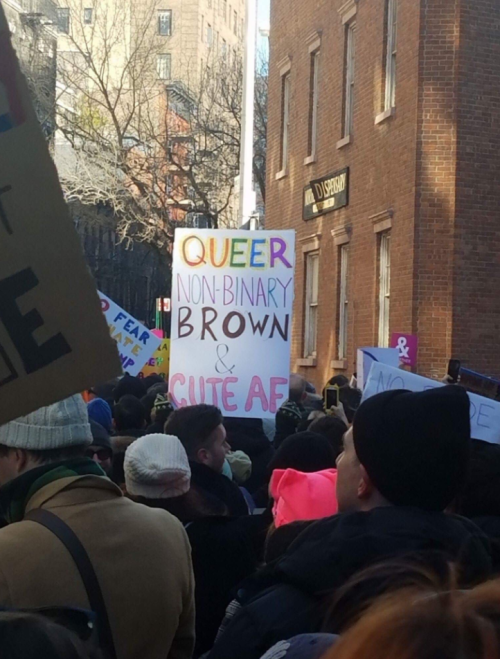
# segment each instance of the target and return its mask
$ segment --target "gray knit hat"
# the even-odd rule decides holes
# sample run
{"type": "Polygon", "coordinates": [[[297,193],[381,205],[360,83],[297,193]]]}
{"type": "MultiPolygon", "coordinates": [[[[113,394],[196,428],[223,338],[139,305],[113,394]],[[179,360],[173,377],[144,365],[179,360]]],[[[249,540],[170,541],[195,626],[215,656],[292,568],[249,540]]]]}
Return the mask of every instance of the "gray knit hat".
{"type": "Polygon", "coordinates": [[[186,494],[190,487],[191,472],[186,451],[179,439],[175,436],[162,434],[151,434],[138,439],[127,449],[124,462],[125,479],[127,492],[132,495],[145,497],[149,499],[172,498],[186,494]]]}
{"type": "Polygon", "coordinates": [[[48,450],[64,448],[75,446],[90,446],[93,441],[86,405],[81,395],[78,394],[64,400],[43,408],[12,421],[0,427],[0,444],[10,447],[28,450],[48,450]]]}

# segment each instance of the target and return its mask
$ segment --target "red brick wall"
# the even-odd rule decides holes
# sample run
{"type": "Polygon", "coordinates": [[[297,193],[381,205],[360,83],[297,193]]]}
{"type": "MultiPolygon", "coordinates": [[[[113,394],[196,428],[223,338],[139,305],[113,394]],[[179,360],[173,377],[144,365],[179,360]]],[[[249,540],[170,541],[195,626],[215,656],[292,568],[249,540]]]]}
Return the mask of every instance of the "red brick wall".
{"type": "Polygon", "coordinates": [[[359,0],[357,7],[356,68],[353,143],[339,150],[335,144],[341,139],[344,50],[344,30],[338,10],[345,0],[272,0],[268,170],[266,220],[268,228],[294,228],[297,234],[297,265],[291,366],[320,386],[334,373],[330,362],[337,358],[338,265],[332,230],[349,225],[351,233],[349,268],[349,354],[346,373],[354,371],[356,347],[378,344],[378,301],[377,242],[371,217],[392,210],[391,249],[391,331],[418,332],[420,342],[418,371],[441,377],[448,358],[455,355],[484,372],[500,372],[500,345],[496,338],[500,317],[500,238],[498,229],[500,126],[500,10],[496,0],[399,0],[396,105],[395,116],[376,126],[375,119],[382,106],[384,0],[359,0]],[[317,367],[298,367],[303,354],[304,324],[304,286],[303,247],[313,235],[320,245],[320,281],[317,367]],[[350,206],[308,222],[302,220],[302,188],[313,179],[350,166],[350,206]],[[322,30],[317,162],[305,167],[308,141],[309,57],[306,39],[317,30],[322,30]],[[279,165],[281,102],[279,62],[291,56],[291,125],[289,175],[276,181],[279,165]]]}
{"type": "Polygon", "coordinates": [[[497,0],[462,0],[460,20],[460,47],[457,77],[458,86],[457,139],[458,160],[457,167],[455,258],[453,301],[453,353],[462,358],[473,368],[483,372],[500,375],[500,343],[499,339],[500,319],[500,6],[497,0]]]}

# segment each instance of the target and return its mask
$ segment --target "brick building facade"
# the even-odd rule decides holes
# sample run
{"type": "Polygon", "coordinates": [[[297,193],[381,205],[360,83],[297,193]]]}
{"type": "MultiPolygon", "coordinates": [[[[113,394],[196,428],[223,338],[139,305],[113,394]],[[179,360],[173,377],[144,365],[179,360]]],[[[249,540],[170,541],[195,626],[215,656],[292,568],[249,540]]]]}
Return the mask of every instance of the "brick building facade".
{"type": "Polygon", "coordinates": [[[418,372],[436,377],[444,374],[448,358],[456,357],[472,368],[493,375],[500,375],[500,176],[500,5],[490,0],[272,0],[266,228],[294,228],[298,239],[292,357],[292,366],[319,386],[335,373],[353,373],[357,346],[385,345],[394,331],[419,335],[418,372]]]}

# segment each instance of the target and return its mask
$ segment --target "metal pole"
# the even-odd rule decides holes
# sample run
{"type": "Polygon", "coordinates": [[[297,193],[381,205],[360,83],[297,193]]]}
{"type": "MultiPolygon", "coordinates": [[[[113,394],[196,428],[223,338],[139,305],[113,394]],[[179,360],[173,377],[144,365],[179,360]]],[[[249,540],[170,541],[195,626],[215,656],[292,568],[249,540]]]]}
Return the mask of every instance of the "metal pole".
{"type": "Polygon", "coordinates": [[[244,58],[244,69],[242,114],[240,168],[239,225],[241,226],[250,220],[255,211],[256,201],[253,182],[254,128],[255,71],[256,57],[257,15],[257,0],[246,0],[246,28],[244,58]]]}

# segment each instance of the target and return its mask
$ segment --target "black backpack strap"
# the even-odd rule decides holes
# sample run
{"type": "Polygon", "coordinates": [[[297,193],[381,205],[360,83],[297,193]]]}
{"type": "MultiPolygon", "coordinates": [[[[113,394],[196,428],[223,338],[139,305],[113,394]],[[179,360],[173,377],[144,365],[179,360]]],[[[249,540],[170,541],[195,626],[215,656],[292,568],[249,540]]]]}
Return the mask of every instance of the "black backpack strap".
{"type": "Polygon", "coordinates": [[[107,610],[99,583],[94,568],[84,547],[72,529],[56,515],[44,509],[36,509],[27,514],[24,519],[35,522],[45,527],[58,537],[72,557],[81,576],[92,611],[97,615],[97,622],[99,635],[100,647],[109,659],[117,659],[110,625],[107,610]]]}

